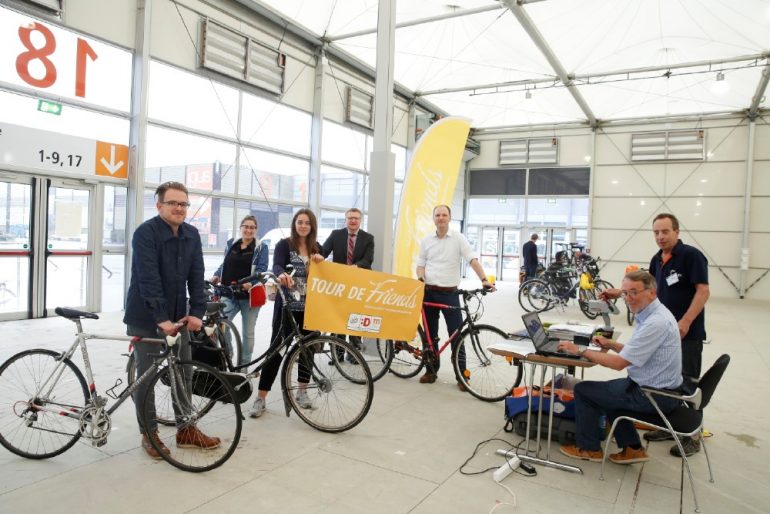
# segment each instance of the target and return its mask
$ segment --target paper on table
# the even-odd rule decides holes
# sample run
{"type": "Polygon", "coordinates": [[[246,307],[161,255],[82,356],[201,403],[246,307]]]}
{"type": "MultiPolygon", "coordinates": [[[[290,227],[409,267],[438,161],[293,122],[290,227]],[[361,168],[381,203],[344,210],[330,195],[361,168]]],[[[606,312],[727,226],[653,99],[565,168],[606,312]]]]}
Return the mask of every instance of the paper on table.
{"type": "Polygon", "coordinates": [[[548,328],[549,332],[565,332],[587,336],[591,336],[597,327],[593,325],[581,324],[553,324],[548,328]]]}
{"type": "Polygon", "coordinates": [[[521,340],[514,340],[502,341],[491,344],[486,348],[492,349],[496,349],[519,354],[522,355],[527,355],[531,353],[535,353],[535,347],[531,340],[527,339],[523,339],[521,340]]]}

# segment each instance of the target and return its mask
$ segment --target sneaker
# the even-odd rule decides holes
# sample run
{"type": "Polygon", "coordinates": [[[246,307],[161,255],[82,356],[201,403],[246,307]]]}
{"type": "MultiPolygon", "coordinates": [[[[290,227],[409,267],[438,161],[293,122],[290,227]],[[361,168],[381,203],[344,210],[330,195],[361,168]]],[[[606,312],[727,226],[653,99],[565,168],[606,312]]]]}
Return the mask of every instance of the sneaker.
{"type": "Polygon", "coordinates": [[[207,436],[203,433],[195,426],[191,425],[178,430],[176,436],[176,443],[178,448],[189,448],[212,449],[217,448],[221,442],[220,438],[207,436]]]}
{"type": "Polygon", "coordinates": [[[629,464],[645,462],[649,460],[649,457],[644,448],[634,449],[630,446],[626,447],[620,452],[612,454],[608,457],[611,462],[618,464],[629,464]]]}
{"type": "MultiPolygon", "coordinates": [[[[146,434],[143,434],[142,439],[141,445],[149,457],[157,460],[162,458],[161,453],[151,444],[150,440],[146,434]]],[[[151,433],[151,435],[160,448],[161,452],[169,456],[170,451],[160,439],[157,430],[151,433]]]]}
{"type": "Polygon", "coordinates": [[[258,397],[255,400],[249,412],[249,416],[252,418],[257,418],[261,416],[265,412],[266,408],[266,404],[264,399],[258,397]]]}
{"type": "Polygon", "coordinates": [[[433,383],[437,380],[437,375],[434,373],[426,372],[419,380],[420,383],[425,384],[433,383]]]}
{"type": "MultiPolygon", "coordinates": [[[[694,439],[690,437],[683,437],[681,441],[685,454],[685,456],[689,457],[699,452],[701,448],[701,444],[699,439],[694,439]]],[[[671,455],[677,457],[681,457],[681,454],[677,445],[671,446],[670,453],[671,455]]]]}
{"type": "Polygon", "coordinates": [[[305,390],[299,390],[295,398],[300,408],[307,409],[313,409],[313,404],[305,390]]]}
{"type": "Polygon", "coordinates": [[[568,457],[596,462],[602,462],[603,452],[600,450],[593,451],[580,449],[575,445],[560,445],[560,452],[568,457]]]}
{"type": "Polygon", "coordinates": [[[674,439],[670,432],[663,430],[655,430],[650,432],[643,434],[643,437],[646,441],[653,442],[672,440],[674,439]]]}

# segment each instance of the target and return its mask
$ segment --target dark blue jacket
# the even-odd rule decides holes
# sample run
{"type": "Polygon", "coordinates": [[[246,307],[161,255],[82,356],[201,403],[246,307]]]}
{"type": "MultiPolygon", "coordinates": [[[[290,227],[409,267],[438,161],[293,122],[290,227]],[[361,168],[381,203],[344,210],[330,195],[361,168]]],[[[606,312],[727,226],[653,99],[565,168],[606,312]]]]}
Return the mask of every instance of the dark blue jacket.
{"type": "Polygon", "coordinates": [[[155,330],[159,322],[170,321],[174,322],[188,314],[187,309],[187,294],[189,290],[189,314],[199,318],[203,316],[206,302],[204,292],[204,266],[201,241],[197,228],[184,222],[179,228],[178,233],[175,237],[171,228],[159,215],[139,225],[133,235],[132,250],[131,279],[127,297],[124,323],[149,330],[155,330]]]}

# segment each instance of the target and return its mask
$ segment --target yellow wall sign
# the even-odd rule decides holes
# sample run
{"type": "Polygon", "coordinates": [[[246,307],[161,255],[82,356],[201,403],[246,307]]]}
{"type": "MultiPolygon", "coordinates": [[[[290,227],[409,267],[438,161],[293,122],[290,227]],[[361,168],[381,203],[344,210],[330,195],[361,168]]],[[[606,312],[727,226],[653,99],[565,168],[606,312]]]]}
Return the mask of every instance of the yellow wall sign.
{"type": "Polygon", "coordinates": [[[326,332],[400,340],[410,340],[414,338],[419,320],[424,292],[424,285],[417,280],[325,261],[309,266],[304,324],[305,329],[326,332]]]}
{"type": "Polygon", "coordinates": [[[394,239],[395,243],[392,270],[394,274],[409,277],[413,277],[421,240],[435,229],[432,217],[433,208],[439,204],[451,205],[464,150],[470,127],[469,119],[457,117],[446,117],[431,125],[418,142],[412,157],[402,191],[394,239]]]}

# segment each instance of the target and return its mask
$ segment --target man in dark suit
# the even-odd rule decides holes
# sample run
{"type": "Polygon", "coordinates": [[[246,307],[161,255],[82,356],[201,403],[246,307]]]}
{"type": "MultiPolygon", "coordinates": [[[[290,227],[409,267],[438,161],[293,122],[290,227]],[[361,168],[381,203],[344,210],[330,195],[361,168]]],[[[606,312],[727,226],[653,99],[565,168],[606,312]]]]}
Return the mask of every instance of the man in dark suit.
{"type": "Polygon", "coordinates": [[[334,230],[322,245],[322,254],[324,258],[332,254],[332,261],[336,263],[352,265],[362,268],[371,269],[374,256],[374,239],[373,235],[361,229],[362,213],[357,207],[346,210],[346,228],[334,230]]]}
{"type": "MultiPolygon", "coordinates": [[[[322,256],[326,259],[331,253],[333,262],[355,266],[366,269],[371,269],[374,256],[374,236],[360,228],[362,219],[362,212],[356,208],[351,208],[346,211],[346,228],[334,230],[322,245],[322,256]]],[[[361,350],[361,338],[356,336],[350,336],[350,342],[361,350]]],[[[349,358],[349,362],[358,362],[349,358]]],[[[322,260],[318,256],[315,260],[322,260]]],[[[345,338],[344,334],[338,336],[345,338]]]]}

